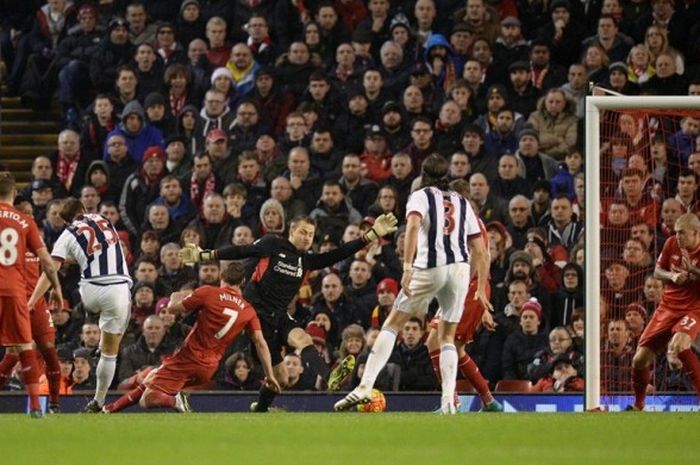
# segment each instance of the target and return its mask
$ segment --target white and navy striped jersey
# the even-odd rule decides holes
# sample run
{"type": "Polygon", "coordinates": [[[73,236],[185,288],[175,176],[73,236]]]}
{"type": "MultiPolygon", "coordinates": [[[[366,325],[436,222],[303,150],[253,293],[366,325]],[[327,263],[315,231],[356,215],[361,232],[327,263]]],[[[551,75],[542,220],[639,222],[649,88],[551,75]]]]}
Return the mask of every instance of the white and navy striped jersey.
{"type": "Polygon", "coordinates": [[[416,191],[411,194],[407,203],[406,216],[417,214],[422,218],[418,239],[416,256],[413,264],[417,269],[432,268],[448,264],[469,261],[469,255],[467,241],[479,236],[481,232],[477,218],[467,200],[455,191],[442,191],[435,187],[427,187],[416,191]]]}
{"type": "Polygon", "coordinates": [[[52,257],[62,261],[69,257],[74,259],[80,266],[83,279],[87,281],[108,284],[112,283],[127,282],[131,285],[132,282],[128,272],[128,267],[117,232],[112,224],[104,217],[98,214],[86,214],[79,217],[69,226],[62,233],[56,242],[51,253],[52,257]]]}

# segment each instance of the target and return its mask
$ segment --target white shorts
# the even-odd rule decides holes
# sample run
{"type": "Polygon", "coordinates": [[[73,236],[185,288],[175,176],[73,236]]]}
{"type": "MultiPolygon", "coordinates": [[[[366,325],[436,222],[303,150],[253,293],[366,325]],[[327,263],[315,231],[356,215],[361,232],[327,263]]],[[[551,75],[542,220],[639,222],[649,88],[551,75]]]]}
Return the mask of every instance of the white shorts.
{"type": "Polygon", "coordinates": [[[87,311],[100,314],[99,323],[100,330],[112,334],[118,334],[122,335],[126,330],[130,318],[131,296],[130,287],[128,283],[102,285],[81,281],[80,286],[80,293],[84,307],[87,311]]]}
{"type": "Polygon", "coordinates": [[[442,314],[442,320],[453,323],[459,323],[463,311],[464,303],[469,287],[470,267],[468,263],[460,262],[427,269],[414,269],[410,285],[411,297],[407,296],[401,289],[394,305],[397,310],[412,314],[425,314],[432,299],[437,298],[442,314]]]}

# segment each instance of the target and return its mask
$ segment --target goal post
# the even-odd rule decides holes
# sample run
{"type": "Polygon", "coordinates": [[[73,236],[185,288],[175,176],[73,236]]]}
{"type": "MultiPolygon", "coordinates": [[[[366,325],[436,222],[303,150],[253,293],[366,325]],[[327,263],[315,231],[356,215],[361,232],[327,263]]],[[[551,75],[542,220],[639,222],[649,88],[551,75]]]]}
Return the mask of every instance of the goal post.
{"type": "Polygon", "coordinates": [[[602,113],[606,110],[622,111],[627,110],[647,111],[652,112],[656,110],[675,110],[687,112],[697,110],[700,117],[700,97],[686,96],[588,96],[585,101],[585,280],[585,359],[586,363],[585,370],[585,408],[589,410],[601,407],[601,320],[600,316],[601,306],[601,274],[603,270],[601,266],[601,217],[602,213],[601,178],[601,133],[602,113]]]}

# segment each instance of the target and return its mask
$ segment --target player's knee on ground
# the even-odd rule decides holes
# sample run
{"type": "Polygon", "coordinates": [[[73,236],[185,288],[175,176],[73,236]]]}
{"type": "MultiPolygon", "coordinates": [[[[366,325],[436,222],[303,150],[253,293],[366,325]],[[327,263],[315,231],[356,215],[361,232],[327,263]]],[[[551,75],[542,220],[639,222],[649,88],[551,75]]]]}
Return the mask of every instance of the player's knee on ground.
{"type": "Polygon", "coordinates": [[[313,344],[313,341],[310,335],[300,328],[294,328],[289,332],[287,340],[288,344],[296,349],[302,349],[313,344]]]}
{"type": "Polygon", "coordinates": [[[688,334],[679,332],[674,334],[669,344],[669,350],[677,354],[686,350],[690,348],[691,344],[691,340],[688,334]]]}
{"type": "Polygon", "coordinates": [[[636,352],[633,358],[632,364],[634,369],[642,369],[647,367],[651,364],[654,359],[654,353],[650,350],[645,347],[639,347],[636,352]]]}

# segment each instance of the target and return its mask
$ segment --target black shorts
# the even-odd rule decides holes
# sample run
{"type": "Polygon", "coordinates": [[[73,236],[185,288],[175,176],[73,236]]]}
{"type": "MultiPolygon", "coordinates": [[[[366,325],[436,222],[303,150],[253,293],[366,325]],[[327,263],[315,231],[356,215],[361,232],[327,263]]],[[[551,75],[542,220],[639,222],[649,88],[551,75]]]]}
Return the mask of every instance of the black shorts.
{"type": "Polygon", "coordinates": [[[262,332],[269,349],[271,355],[272,367],[283,362],[282,349],[289,346],[287,342],[288,336],[292,329],[301,327],[301,324],[288,314],[285,313],[276,318],[259,314],[262,332]]]}

